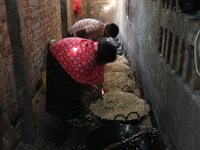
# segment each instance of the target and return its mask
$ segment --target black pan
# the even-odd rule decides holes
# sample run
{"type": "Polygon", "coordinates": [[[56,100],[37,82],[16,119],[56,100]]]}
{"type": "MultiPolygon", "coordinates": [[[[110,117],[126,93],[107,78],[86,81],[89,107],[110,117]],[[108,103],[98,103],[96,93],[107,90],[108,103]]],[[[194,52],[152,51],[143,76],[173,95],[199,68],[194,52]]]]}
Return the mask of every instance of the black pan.
{"type": "Polygon", "coordinates": [[[110,120],[104,119],[98,116],[96,116],[98,120],[104,124],[111,124],[115,123],[120,124],[126,124],[137,125],[141,123],[146,116],[142,116],[141,118],[137,112],[130,112],[126,117],[123,115],[118,115],[113,118],[113,120],[110,120]],[[132,119],[130,120],[128,119],[131,114],[135,114],[137,115],[137,119],[132,119]],[[115,120],[119,117],[123,117],[125,119],[123,120],[115,120]]]}
{"type": "MultiPolygon", "coordinates": [[[[110,120],[102,118],[99,116],[97,116],[95,115],[98,120],[104,124],[108,124],[117,123],[122,124],[120,123],[125,124],[137,125],[140,124],[147,115],[141,116],[141,118],[137,112],[130,112],[127,116],[121,115],[117,115],[112,119],[114,120],[110,120]],[[134,119],[130,120],[129,117],[131,114],[135,114],[137,115],[137,119],[134,119]],[[117,120],[117,117],[122,117],[125,119],[123,120],[117,120]]],[[[125,85],[121,90],[122,91],[126,88],[130,89],[127,91],[131,92],[131,89],[129,85],[125,85]]]]}
{"type": "MultiPolygon", "coordinates": [[[[142,131],[145,131],[140,126],[136,126],[123,124],[111,124],[109,125],[105,125],[98,128],[91,132],[87,139],[87,146],[88,150],[102,150],[106,149],[107,150],[112,150],[107,147],[113,147],[111,146],[117,142],[120,142],[135,135],[142,131]]],[[[152,150],[151,145],[152,139],[153,139],[158,135],[154,136],[156,135],[152,133],[152,135],[148,133],[143,135],[139,138],[133,142],[129,142],[125,144],[121,144],[120,148],[114,150],[135,150],[136,147],[142,150],[152,150]]]]}

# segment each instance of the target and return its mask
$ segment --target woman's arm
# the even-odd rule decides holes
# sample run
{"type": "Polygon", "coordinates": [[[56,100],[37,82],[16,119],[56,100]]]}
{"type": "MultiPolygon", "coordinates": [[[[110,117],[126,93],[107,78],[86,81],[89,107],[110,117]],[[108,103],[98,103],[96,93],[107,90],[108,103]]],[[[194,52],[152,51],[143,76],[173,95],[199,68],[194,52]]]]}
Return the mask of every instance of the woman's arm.
{"type": "MultiPolygon", "coordinates": [[[[100,91],[100,89],[95,88],[92,86],[88,84],[83,84],[79,83],[81,87],[88,91],[89,92],[96,97],[99,98],[103,99],[102,95],[102,91],[100,91]]],[[[98,85],[97,86],[98,88],[98,85]]]]}
{"type": "Polygon", "coordinates": [[[105,93],[105,89],[104,91],[103,86],[104,85],[101,84],[97,85],[97,86],[103,96],[105,93]]]}
{"type": "Polygon", "coordinates": [[[85,28],[82,28],[76,31],[76,36],[78,37],[85,38],[86,32],[85,28]]]}

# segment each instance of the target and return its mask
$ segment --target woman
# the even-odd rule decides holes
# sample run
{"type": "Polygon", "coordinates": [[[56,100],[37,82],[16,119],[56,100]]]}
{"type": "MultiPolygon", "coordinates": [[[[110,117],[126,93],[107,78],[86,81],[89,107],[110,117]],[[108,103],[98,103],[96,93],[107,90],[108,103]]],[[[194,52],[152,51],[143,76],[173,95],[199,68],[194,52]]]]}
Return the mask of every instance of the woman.
{"type": "Polygon", "coordinates": [[[58,41],[51,46],[47,58],[47,74],[46,105],[46,111],[57,116],[62,118],[66,120],[70,123],[77,126],[82,125],[79,114],[84,109],[84,105],[81,102],[81,92],[82,88],[90,92],[97,98],[102,98],[103,88],[102,84],[104,81],[104,65],[109,62],[112,62],[116,60],[116,48],[112,45],[106,42],[101,43],[92,41],[87,39],[79,38],[71,37],[73,38],[66,38],[58,41]],[[97,85],[98,89],[95,88],[91,85],[97,85]]]}
{"type": "Polygon", "coordinates": [[[89,39],[93,39],[91,40],[96,41],[101,37],[111,37],[116,38],[119,32],[119,29],[117,25],[113,23],[107,24],[101,22],[95,19],[89,18],[84,19],[80,20],[73,25],[69,30],[68,33],[68,37],[79,37],[89,39]]]}

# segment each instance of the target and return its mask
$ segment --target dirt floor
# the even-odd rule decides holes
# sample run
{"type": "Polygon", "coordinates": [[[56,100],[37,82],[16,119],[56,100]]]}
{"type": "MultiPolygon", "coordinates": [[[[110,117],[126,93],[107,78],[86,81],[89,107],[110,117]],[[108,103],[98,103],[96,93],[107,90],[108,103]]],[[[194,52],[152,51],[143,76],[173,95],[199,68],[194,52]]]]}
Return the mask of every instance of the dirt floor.
{"type": "MultiPolygon", "coordinates": [[[[104,124],[99,121],[95,116],[93,116],[91,112],[87,109],[82,113],[83,117],[83,121],[85,122],[85,125],[80,127],[75,127],[60,119],[46,112],[45,111],[45,93],[41,92],[38,97],[33,107],[36,123],[36,139],[33,145],[24,145],[21,140],[20,142],[14,150],[88,150],[87,145],[87,139],[90,133],[97,128],[103,126],[104,124]]],[[[146,119],[142,124],[151,125],[150,119],[146,119]]],[[[151,149],[154,150],[161,150],[160,145],[161,144],[157,143],[155,149],[151,149]]],[[[17,132],[20,136],[20,125],[17,131],[17,132]]]]}

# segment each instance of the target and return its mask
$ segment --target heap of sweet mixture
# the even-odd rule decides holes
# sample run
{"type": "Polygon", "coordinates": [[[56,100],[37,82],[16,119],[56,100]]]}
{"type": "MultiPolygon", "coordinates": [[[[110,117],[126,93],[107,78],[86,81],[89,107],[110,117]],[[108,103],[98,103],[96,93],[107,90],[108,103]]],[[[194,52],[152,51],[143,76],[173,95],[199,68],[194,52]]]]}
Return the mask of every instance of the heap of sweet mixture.
{"type": "MultiPolygon", "coordinates": [[[[127,59],[123,56],[118,55],[116,61],[105,65],[105,75],[104,73],[105,79],[103,85],[104,88],[106,92],[103,97],[103,101],[102,99],[98,99],[95,103],[92,103],[89,107],[93,113],[95,115],[103,119],[109,120],[113,120],[117,115],[122,115],[126,117],[129,113],[133,112],[137,112],[140,118],[148,114],[150,110],[150,106],[141,98],[141,94],[140,90],[136,86],[135,79],[132,73],[131,74],[130,64],[129,64],[127,59]]],[[[128,118],[128,120],[137,119],[139,119],[137,115],[133,113],[128,118]]],[[[117,117],[116,120],[124,120],[124,118],[122,117],[117,117]]]]}

